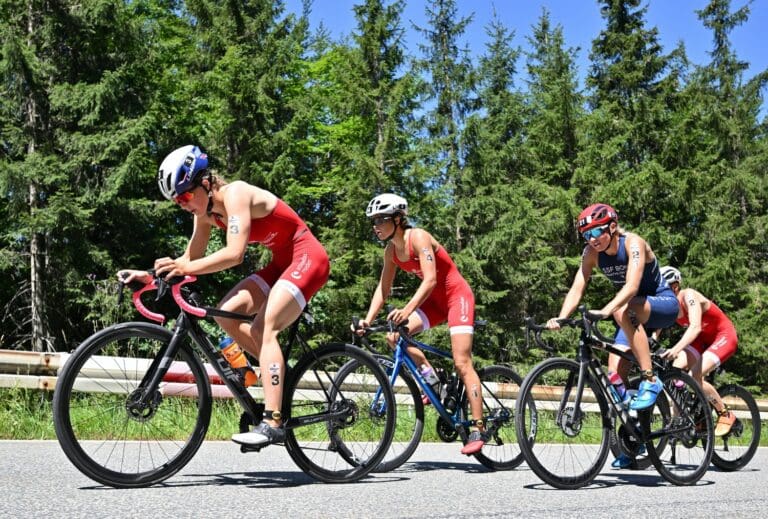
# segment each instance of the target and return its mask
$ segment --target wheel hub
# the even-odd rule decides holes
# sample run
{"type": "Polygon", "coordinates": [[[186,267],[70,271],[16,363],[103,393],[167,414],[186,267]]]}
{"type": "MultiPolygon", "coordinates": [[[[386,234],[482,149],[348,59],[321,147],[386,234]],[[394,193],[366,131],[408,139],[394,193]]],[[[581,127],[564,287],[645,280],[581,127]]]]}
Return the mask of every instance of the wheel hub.
{"type": "Polygon", "coordinates": [[[582,420],[581,418],[582,414],[572,407],[567,407],[559,413],[557,420],[557,424],[566,435],[570,437],[576,437],[580,433],[582,426],[582,420]]]}
{"type": "Polygon", "coordinates": [[[139,422],[147,422],[153,417],[162,401],[162,396],[160,392],[156,391],[149,397],[145,399],[143,389],[137,388],[127,398],[125,406],[130,418],[139,422]]]}
{"type": "Polygon", "coordinates": [[[334,430],[351,426],[356,422],[359,416],[359,409],[357,405],[353,400],[346,399],[342,400],[336,401],[330,406],[330,414],[339,414],[341,415],[332,419],[331,424],[334,430]]]}

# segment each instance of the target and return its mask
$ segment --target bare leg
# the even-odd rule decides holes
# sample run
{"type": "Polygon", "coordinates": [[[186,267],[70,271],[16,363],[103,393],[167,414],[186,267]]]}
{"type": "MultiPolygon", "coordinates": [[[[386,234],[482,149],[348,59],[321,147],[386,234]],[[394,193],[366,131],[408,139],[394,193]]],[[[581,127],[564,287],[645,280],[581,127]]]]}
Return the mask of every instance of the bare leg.
{"type": "MultiPolygon", "coordinates": [[[[277,284],[271,291],[266,304],[263,322],[263,331],[260,335],[256,321],[251,329],[255,342],[261,334],[262,345],[259,360],[261,369],[265,408],[274,411],[281,410],[285,371],[285,364],[278,340],[279,332],[291,325],[301,314],[302,309],[291,293],[277,284]]],[[[267,418],[266,422],[273,426],[278,426],[281,421],[267,418]]]]}
{"type": "MultiPolygon", "coordinates": [[[[457,374],[464,384],[467,394],[473,419],[477,421],[482,419],[483,414],[482,395],[482,391],[479,377],[472,364],[471,354],[473,339],[473,334],[461,333],[451,335],[452,352],[457,374]]],[[[479,430],[484,430],[484,424],[481,422],[476,422],[479,430]]]]}

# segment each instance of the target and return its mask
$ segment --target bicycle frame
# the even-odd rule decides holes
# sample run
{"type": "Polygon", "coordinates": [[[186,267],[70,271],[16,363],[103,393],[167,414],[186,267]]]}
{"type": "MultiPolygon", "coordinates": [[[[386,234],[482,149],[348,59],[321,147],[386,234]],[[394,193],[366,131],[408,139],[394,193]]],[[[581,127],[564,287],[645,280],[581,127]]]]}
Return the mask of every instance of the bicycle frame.
{"type": "MultiPolygon", "coordinates": [[[[603,396],[609,404],[610,414],[609,419],[616,417],[624,424],[633,436],[643,442],[650,440],[646,432],[640,430],[637,426],[637,421],[629,415],[629,410],[620,402],[615,401],[610,390],[611,384],[600,362],[593,354],[593,350],[597,348],[617,355],[626,360],[634,363],[635,359],[632,354],[616,347],[611,342],[601,341],[589,334],[588,325],[581,328],[578,350],[576,360],[579,364],[579,372],[576,390],[576,396],[573,405],[574,409],[581,409],[581,402],[586,382],[587,371],[594,380],[598,382],[603,396]]],[[[568,395],[564,395],[560,405],[561,409],[566,405],[568,395]]]]}
{"type": "MultiPolygon", "coordinates": [[[[586,376],[590,376],[599,383],[601,394],[609,404],[610,413],[609,420],[617,417],[633,437],[644,443],[679,432],[685,431],[686,427],[669,428],[665,426],[662,430],[650,433],[640,429],[638,421],[629,414],[629,410],[621,403],[614,400],[610,391],[611,383],[599,360],[593,354],[593,350],[601,350],[617,355],[633,364],[638,364],[632,352],[617,348],[610,339],[602,335],[597,326],[588,319],[584,310],[581,324],[568,323],[580,327],[579,343],[576,360],[579,364],[579,371],[575,400],[572,405],[576,409],[580,409],[581,402],[586,381],[586,376]]],[[[657,357],[652,356],[655,365],[662,371],[668,371],[674,369],[659,361],[657,357]]],[[[676,405],[680,406],[679,401],[664,388],[663,390],[676,405]]],[[[561,412],[566,404],[568,395],[564,395],[559,408],[561,412]]],[[[580,415],[574,418],[581,419],[580,415]]]]}
{"type": "MultiPolygon", "coordinates": [[[[143,390],[141,403],[149,401],[166,374],[181,342],[188,335],[224,382],[240,405],[250,417],[253,423],[258,423],[262,418],[264,404],[256,401],[240,380],[238,376],[199,324],[199,320],[213,316],[219,316],[244,321],[252,321],[256,316],[236,313],[209,307],[198,307],[190,305],[181,294],[181,287],[196,280],[195,276],[188,276],[171,287],[173,298],[181,310],[173,329],[173,338],[154,360],[140,386],[143,390]]],[[[327,412],[303,416],[299,418],[289,418],[283,423],[286,430],[334,418],[342,417],[344,413],[340,411],[334,415],[327,412]]],[[[312,351],[300,336],[298,330],[301,319],[311,319],[305,311],[290,327],[288,340],[282,350],[286,361],[296,342],[304,345],[306,351],[312,351]]],[[[137,295],[147,290],[143,289],[134,293],[133,300],[138,310],[148,318],[160,322],[164,322],[164,316],[150,312],[141,304],[137,295]]],[[[158,288],[155,280],[147,289],[158,288]]],[[[341,394],[341,389],[335,386],[335,390],[341,394]]],[[[327,398],[327,391],[323,388],[327,398]]]]}
{"type": "MultiPolygon", "coordinates": [[[[390,377],[390,384],[393,388],[404,364],[420,388],[429,399],[434,408],[447,424],[451,424],[455,430],[461,428],[467,429],[469,425],[469,420],[459,420],[459,407],[451,415],[443,405],[440,397],[432,388],[421,373],[416,364],[407,353],[407,347],[412,346],[445,359],[452,359],[452,354],[448,352],[419,341],[415,339],[402,329],[398,330],[399,335],[394,352],[393,367],[390,377]]],[[[463,382],[457,379],[458,386],[457,391],[458,396],[463,390],[463,382]]],[[[374,400],[374,402],[378,401],[378,394],[374,400]]]]}

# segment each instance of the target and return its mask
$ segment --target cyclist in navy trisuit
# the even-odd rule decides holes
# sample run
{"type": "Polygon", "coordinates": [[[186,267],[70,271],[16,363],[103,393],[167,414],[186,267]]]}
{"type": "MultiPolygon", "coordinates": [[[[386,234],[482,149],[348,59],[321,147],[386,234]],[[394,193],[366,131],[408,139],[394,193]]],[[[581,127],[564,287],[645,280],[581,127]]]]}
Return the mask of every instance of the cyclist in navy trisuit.
{"type": "MultiPolygon", "coordinates": [[[[558,317],[550,319],[547,323],[549,329],[560,329],[557,319],[569,317],[576,309],[584,293],[593,270],[598,267],[611,281],[618,292],[601,310],[592,312],[605,317],[613,316],[620,327],[616,337],[617,344],[626,345],[631,349],[641,369],[644,378],[636,395],[629,404],[630,409],[638,410],[651,408],[663,386],[653,372],[645,327],[654,329],[668,327],[674,323],[678,312],[677,298],[660,274],[658,262],[651,248],[644,239],[619,227],[617,213],[610,205],[598,203],[589,206],[582,211],[577,222],[579,232],[587,243],[582,255],[581,266],[564,301],[558,317]]],[[[614,355],[609,358],[609,369],[618,373],[626,382],[629,366],[619,357],[614,355]]]]}
{"type": "MultiPolygon", "coordinates": [[[[272,193],[242,181],[226,182],[208,167],[208,157],[197,146],[189,145],[175,150],[166,157],[159,168],[158,181],[161,192],[194,216],[193,232],[184,253],[178,258],[165,257],[157,259],[154,266],[156,274],[166,276],[201,275],[220,271],[242,264],[248,243],[259,243],[270,249],[273,257],[268,265],[239,282],[221,301],[219,307],[226,311],[258,315],[251,324],[217,317],[219,325],[240,345],[259,359],[265,406],[264,420],[251,431],[233,435],[233,442],[255,446],[283,442],[285,435],[280,412],[285,372],[285,362],[278,341],[278,334],[296,320],[309,300],[327,281],[329,274],[329,261],[325,250],[296,212],[272,193]],[[213,228],[222,228],[226,233],[226,245],[218,251],[204,255],[213,228]]],[[[135,278],[146,283],[152,280],[146,271],[125,270],[118,273],[121,281],[128,282],[135,278]]]]}

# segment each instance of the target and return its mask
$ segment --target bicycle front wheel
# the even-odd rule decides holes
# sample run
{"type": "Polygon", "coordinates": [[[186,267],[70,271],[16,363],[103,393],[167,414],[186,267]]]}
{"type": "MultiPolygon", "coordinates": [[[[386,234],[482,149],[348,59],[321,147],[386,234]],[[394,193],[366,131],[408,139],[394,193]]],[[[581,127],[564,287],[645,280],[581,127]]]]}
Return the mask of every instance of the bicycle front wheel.
{"type": "MultiPolygon", "coordinates": [[[[486,442],[482,449],[473,456],[484,466],[493,470],[512,470],[523,462],[523,455],[519,447],[515,430],[514,417],[514,411],[516,402],[520,389],[522,379],[511,367],[500,365],[493,365],[477,370],[480,379],[483,407],[483,418],[486,434],[486,442]]],[[[461,407],[464,419],[471,419],[466,389],[461,400],[461,407]]]]}
{"type": "Polygon", "coordinates": [[[659,376],[663,384],[663,392],[658,395],[657,399],[666,399],[670,410],[670,420],[665,422],[652,421],[652,413],[648,411],[639,413],[640,422],[643,429],[649,431],[646,446],[650,458],[660,475],[669,482],[676,485],[690,485],[696,483],[707,470],[712,456],[714,432],[710,407],[702,390],[691,376],[675,368],[662,372],[659,376]],[[667,442],[658,442],[666,437],[667,442]]]}
{"type": "Polygon", "coordinates": [[[715,437],[712,459],[712,464],[725,471],[733,471],[741,469],[752,459],[760,442],[761,430],[760,412],[755,400],[749,391],[738,385],[729,384],[718,388],[718,392],[727,406],[736,416],[736,421],[729,432],[723,436],[715,437]]]}
{"type": "MultiPolygon", "coordinates": [[[[418,385],[409,373],[401,367],[400,372],[393,388],[394,395],[397,408],[396,413],[397,420],[394,436],[389,448],[381,462],[373,471],[377,472],[386,472],[396,469],[409,460],[417,448],[423,433],[425,412],[420,390],[418,385]]],[[[374,355],[376,359],[389,378],[394,367],[393,359],[382,355],[374,355]]]]}
{"type": "Polygon", "coordinates": [[[394,433],[396,414],[395,400],[387,376],[373,357],[354,345],[342,344],[328,344],[305,354],[296,364],[286,388],[284,407],[287,418],[286,447],[292,459],[304,472],[324,482],[333,483],[357,481],[375,469],[387,453],[394,433]]]}
{"type": "Polygon", "coordinates": [[[86,476],[105,485],[120,488],[145,487],[165,480],[186,465],[201,445],[209,424],[212,403],[210,386],[204,368],[187,343],[182,343],[159,386],[147,394],[141,382],[149,379],[158,362],[153,362],[166,348],[172,336],[170,331],[154,324],[134,322],[112,326],[87,339],[71,356],[59,375],[53,401],[53,416],[57,437],[67,457],[86,476]]]}
{"type": "Polygon", "coordinates": [[[579,363],[562,357],[545,360],[533,368],[522,382],[515,410],[515,421],[518,443],[526,461],[535,474],[547,484],[559,489],[573,489],[582,487],[590,483],[602,469],[609,452],[610,425],[608,405],[601,393],[596,381],[587,375],[579,406],[574,405],[578,391],[579,363]]]}

